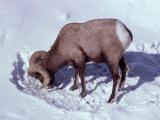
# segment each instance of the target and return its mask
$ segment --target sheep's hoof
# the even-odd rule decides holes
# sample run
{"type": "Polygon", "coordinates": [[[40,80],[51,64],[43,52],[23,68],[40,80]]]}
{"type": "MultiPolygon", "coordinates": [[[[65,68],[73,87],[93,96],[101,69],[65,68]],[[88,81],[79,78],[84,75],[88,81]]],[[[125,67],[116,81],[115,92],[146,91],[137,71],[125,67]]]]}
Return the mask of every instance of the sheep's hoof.
{"type": "Polygon", "coordinates": [[[70,89],[72,91],[73,91],[79,88],[78,87],[77,85],[73,85],[70,89]]]}
{"type": "Polygon", "coordinates": [[[106,102],[108,103],[112,103],[116,102],[116,98],[111,99],[111,98],[106,102]]]}
{"type": "Polygon", "coordinates": [[[124,89],[124,84],[120,84],[118,90],[119,91],[123,91],[124,89]]]}
{"type": "Polygon", "coordinates": [[[118,91],[123,91],[124,89],[124,87],[120,87],[119,86],[118,91]]]}
{"type": "Polygon", "coordinates": [[[80,94],[81,98],[84,98],[86,95],[86,91],[82,91],[80,94]]]}

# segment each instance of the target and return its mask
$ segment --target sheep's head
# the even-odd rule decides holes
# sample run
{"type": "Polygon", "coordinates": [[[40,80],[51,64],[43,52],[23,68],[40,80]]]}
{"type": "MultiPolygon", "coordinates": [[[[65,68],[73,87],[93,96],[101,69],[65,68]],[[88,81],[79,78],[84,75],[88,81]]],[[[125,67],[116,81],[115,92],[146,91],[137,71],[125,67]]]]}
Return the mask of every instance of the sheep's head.
{"type": "Polygon", "coordinates": [[[48,87],[49,84],[51,79],[50,76],[49,72],[42,66],[44,55],[45,57],[46,51],[37,51],[35,52],[31,55],[31,56],[29,60],[29,66],[27,71],[29,76],[35,77],[35,78],[40,80],[42,84],[42,87],[48,87]]]}

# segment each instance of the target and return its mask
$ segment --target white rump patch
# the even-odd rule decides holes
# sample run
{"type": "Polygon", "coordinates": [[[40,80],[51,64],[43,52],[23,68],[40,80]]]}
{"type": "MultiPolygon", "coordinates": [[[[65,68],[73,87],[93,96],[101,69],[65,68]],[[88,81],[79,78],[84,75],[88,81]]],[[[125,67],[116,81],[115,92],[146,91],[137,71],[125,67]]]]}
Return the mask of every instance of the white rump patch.
{"type": "Polygon", "coordinates": [[[131,39],[128,32],[125,27],[122,23],[118,21],[116,24],[116,31],[117,35],[119,38],[119,39],[121,42],[124,48],[125,51],[129,46],[131,42],[131,39]]]}

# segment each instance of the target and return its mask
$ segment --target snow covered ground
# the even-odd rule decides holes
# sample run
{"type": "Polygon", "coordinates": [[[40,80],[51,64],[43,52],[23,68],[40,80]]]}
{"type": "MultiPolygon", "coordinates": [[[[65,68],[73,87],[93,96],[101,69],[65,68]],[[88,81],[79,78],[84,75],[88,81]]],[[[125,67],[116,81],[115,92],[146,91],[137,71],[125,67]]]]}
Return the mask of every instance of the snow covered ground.
{"type": "Polygon", "coordinates": [[[0,120],[60,120],[64,119],[69,120],[129,120],[143,120],[147,119],[156,120],[160,120],[159,114],[160,110],[160,54],[159,56],[160,48],[160,23],[159,25],[160,17],[160,0],[149,1],[151,0],[122,0],[117,3],[117,0],[83,0],[79,1],[71,0],[26,0],[0,0],[0,64],[1,68],[0,79],[0,120]],[[109,97],[112,87],[112,81],[111,76],[107,67],[105,64],[101,64],[97,65],[93,63],[87,64],[86,73],[86,78],[88,94],[84,99],[79,98],[80,89],[73,92],[69,90],[69,89],[73,82],[73,76],[74,72],[73,68],[67,66],[58,71],[56,75],[56,81],[59,86],[54,90],[39,89],[39,84],[36,80],[29,78],[26,73],[26,69],[28,65],[28,58],[31,53],[36,50],[48,50],[53,43],[61,27],[65,24],[71,22],[83,22],[91,19],[100,18],[111,18],[111,17],[120,19],[130,28],[134,36],[134,41],[125,55],[128,64],[130,69],[126,82],[125,90],[119,93],[117,103],[107,104],[106,101],[109,97]]]}

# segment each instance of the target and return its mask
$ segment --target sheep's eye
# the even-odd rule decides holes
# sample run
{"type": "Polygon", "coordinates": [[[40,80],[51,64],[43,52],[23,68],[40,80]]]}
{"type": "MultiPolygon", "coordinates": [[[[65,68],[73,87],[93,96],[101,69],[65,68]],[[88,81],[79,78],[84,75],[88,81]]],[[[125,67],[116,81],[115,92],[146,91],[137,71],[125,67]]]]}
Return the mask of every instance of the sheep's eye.
{"type": "Polygon", "coordinates": [[[45,57],[41,57],[40,60],[42,62],[44,58],[45,57]]]}

